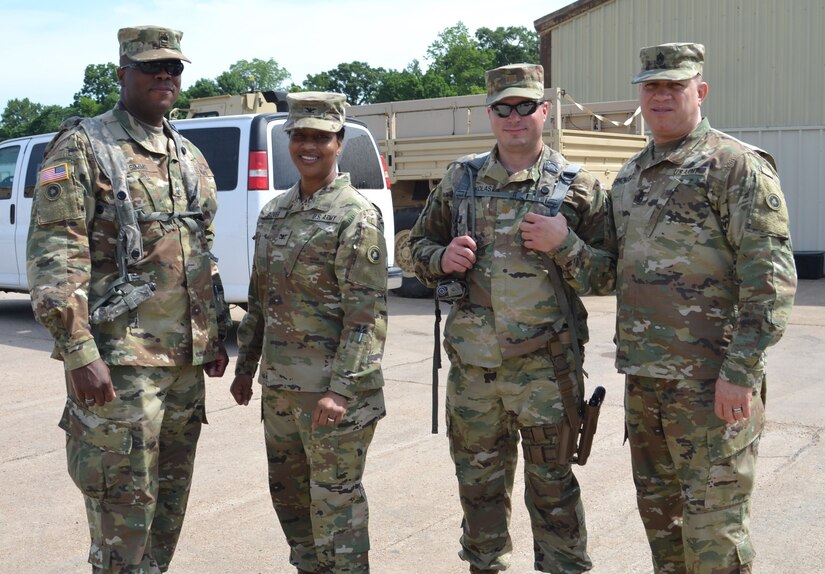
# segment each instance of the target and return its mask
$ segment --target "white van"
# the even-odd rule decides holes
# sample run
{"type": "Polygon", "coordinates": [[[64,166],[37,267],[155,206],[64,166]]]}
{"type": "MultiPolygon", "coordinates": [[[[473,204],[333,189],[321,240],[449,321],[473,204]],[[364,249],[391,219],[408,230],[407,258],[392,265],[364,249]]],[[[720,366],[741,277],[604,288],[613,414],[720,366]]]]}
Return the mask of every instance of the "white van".
{"type": "MultiPolygon", "coordinates": [[[[219,206],[215,224],[216,234],[213,253],[217,257],[227,302],[242,304],[246,302],[253,250],[252,238],[260,210],[269,200],[290,188],[300,178],[288,153],[288,138],[282,127],[288,114],[280,112],[173,121],[176,128],[203,152],[215,176],[219,206]]],[[[27,292],[26,261],[26,244],[34,187],[45,147],[54,133],[0,141],[0,254],[0,290],[27,292]]],[[[400,268],[394,266],[394,224],[392,198],[384,165],[373,138],[363,123],[355,120],[345,122],[345,137],[338,171],[349,172],[352,184],[380,209],[383,214],[388,255],[388,289],[400,288],[402,275],[400,268]]]]}

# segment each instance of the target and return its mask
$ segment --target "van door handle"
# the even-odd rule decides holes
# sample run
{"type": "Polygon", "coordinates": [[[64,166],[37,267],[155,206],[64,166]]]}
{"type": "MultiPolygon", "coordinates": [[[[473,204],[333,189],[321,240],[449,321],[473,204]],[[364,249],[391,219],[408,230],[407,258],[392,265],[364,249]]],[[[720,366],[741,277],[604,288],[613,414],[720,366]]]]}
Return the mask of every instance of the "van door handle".
{"type": "Polygon", "coordinates": [[[10,210],[10,224],[14,225],[15,221],[15,205],[11,203],[10,210]]]}

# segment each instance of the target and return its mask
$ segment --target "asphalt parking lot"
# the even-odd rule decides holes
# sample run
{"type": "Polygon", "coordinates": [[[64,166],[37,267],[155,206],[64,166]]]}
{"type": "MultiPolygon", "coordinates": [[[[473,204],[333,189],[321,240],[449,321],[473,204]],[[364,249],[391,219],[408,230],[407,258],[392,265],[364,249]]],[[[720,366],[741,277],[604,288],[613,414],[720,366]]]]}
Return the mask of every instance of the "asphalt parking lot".
{"type": "MultiPolygon", "coordinates": [[[[461,514],[443,426],[439,435],[430,434],[431,360],[433,345],[433,301],[391,298],[389,331],[384,362],[388,416],[380,422],[370,451],[364,483],[370,503],[371,563],[375,574],[456,574],[468,571],[457,555],[461,514]]],[[[0,293],[0,352],[2,356],[0,426],[0,572],[31,574],[87,572],[88,531],[81,497],[65,471],[64,434],[57,426],[65,398],[61,364],[49,359],[51,343],[48,333],[33,320],[27,296],[0,293]]],[[[760,574],[822,572],[819,543],[825,530],[825,448],[822,441],[825,399],[825,280],[801,281],[792,320],[783,340],[769,352],[768,423],[761,443],[752,527],[760,574]]],[[[223,379],[207,381],[207,425],[200,439],[191,502],[171,573],[214,574],[289,573],[286,544],[269,501],[258,388],[249,407],[237,407],[228,393],[233,363],[223,379]]],[[[590,313],[591,341],[587,351],[588,391],[600,383],[608,390],[590,462],[576,470],[585,501],[590,549],[596,574],[652,573],[643,531],[637,514],[627,448],[622,445],[622,379],[613,369],[612,335],[615,310],[614,297],[585,298],[590,313]]],[[[522,498],[523,488],[517,479],[512,520],[514,552],[510,573],[533,573],[531,536],[522,498]]],[[[446,368],[441,370],[441,408],[446,368]]]]}

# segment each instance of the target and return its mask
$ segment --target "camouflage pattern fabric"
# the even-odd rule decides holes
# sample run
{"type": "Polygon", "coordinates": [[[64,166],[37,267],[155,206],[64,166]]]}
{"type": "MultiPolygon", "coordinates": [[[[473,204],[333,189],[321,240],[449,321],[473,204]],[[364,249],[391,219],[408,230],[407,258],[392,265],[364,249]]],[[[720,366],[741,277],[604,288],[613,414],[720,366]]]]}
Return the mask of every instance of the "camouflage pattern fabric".
{"type": "Polygon", "coordinates": [[[618,338],[616,365],[621,372],[647,377],[708,379],[720,376],[737,385],[759,388],[765,376],[765,349],[779,340],[791,313],[796,279],[786,206],[777,175],[771,164],[748,146],[712,128],[704,119],[684,141],[661,150],[651,143],[621,169],[611,191],[613,219],[618,237],[617,320],[618,338]]]}
{"type": "Polygon", "coordinates": [[[485,82],[488,94],[486,102],[488,106],[508,97],[521,97],[536,100],[542,100],[544,96],[544,83],[543,66],[534,64],[511,64],[490,70],[485,73],[485,82]]]}
{"type": "Polygon", "coordinates": [[[765,379],[765,350],[781,338],[790,315],[796,283],[786,204],[770,156],[714,129],[704,119],[685,139],[661,147],[651,143],[621,169],[611,191],[612,217],[617,237],[617,368],[627,375],[626,416],[641,516],[646,524],[657,572],[725,573],[748,572],[754,555],[748,532],[749,505],[763,406],[759,398],[765,379]],[[712,412],[717,377],[754,390],[753,415],[746,425],[725,425],[712,412]],[[683,553],[676,543],[684,539],[683,553]]]}
{"type": "Polygon", "coordinates": [[[669,43],[660,45],[642,48],[640,52],[641,71],[632,78],[633,84],[657,80],[667,80],[671,81],[686,80],[702,74],[704,61],[704,45],[695,43],[669,43]]]}
{"type": "Polygon", "coordinates": [[[728,426],[714,414],[715,380],[667,379],[627,375],[625,396],[626,426],[631,448],[631,458],[639,512],[645,527],[653,558],[654,571],[658,574],[737,574],[748,571],[755,554],[749,534],[750,506],[760,434],[764,426],[764,404],[759,392],[753,390],[752,417],[728,426]]]}
{"type": "Polygon", "coordinates": [[[111,367],[111,377],[118,398],[102,406],[87,406],[68,399],[59,425],[67,434],[66,448],[69,474],[84,496],[91,537],[89,560],[95,573],[152,574],[166,571],[174,553],[183,522],[189,494],[197,441],[205,418],[204,400],[205,391],[203,370],[197,366],[163,367],[124,367],[111,367]]]}
{"type": "MultiPolygon", "coordinates": [[[[470,296],[453,305],[445,325],[445,337],[464,363],[491,368],[501,365],[503,359],[520,356],[544,347],[552,335],[552,325],[562,317],[542,254],[525,248],[518,227],[526,212],[533,210],[541,213],[542,205],[516,199],[478,197],[476,201],[476,264],[465,276],[470,296]]],[[[613,265],[613,256],[602,250],[605,239],[605,195],[594,177],[582,169],[572,184],[561,209],[572,231],[553,256],[569,283],[580,293],[608,294],[614,288],[608,274],[613,265]],[[589,283],[589,276],[609,277],[604,283],[589,283]],[[599,264],[604,272],[582,271],[599,264]]],[[[463,167],[454,163],[430,197],[418,221],[411,231],[410,242],[417,277],[428,286],[435,286],[439,279],[448,277],[441,269],[441,258],[452,238],[454,191],[463,174],[463,167]]],[[[545,146],[542,155],[531,168],[510,176],[498,161],[494,151],[478,172],[476,186],[487,186],[499,191],[515,193],[532,190],[541,177],[543,163],[550,160],[562,166],[568,164],[561,155],[545,146]]],[[[588,340],[586,326],[583,322],[578,333],[583,344],[588,340]]],[[[583,320],[587,315],[577,295],[574,302],[583,320]]]]}
{"type": "Polygon", "coordinates": [[[283,127],[285,131],[296,129],[314,129],[336,133],[344,126],[346,101],[345,95],[336,93],[311,91],[287,94],[287,100],[289,107],[289,116],[283,127]]]}
{"type": "Polygon", "coordinates": [[[270,464],[270,480],[273,503],[291,547],[291,562],[309,572],[368,573],[368,522],[366,500],[360,481],[366,454],[377,419],[384,415],[381,362],[387,327],[386,292],[387,255],[380,212],[350,185],[349,174],[339,174],[332,184],[302,202],[298,185],[266,205],[259,216],[247,312],[238,329],[239,350],[235,373],[253,375],[261,360],[259,379],[264,388],[264,421],[270,464]],[[311,405],[328,390],[349,398],[346,416],[339,426],[310,430],[311,405]]]}
{"type": "Polygon", "coordinates": [[[260,383],[269,387],[308,392],[332,391],[351,399],[358,393],[384,386],[380,365],[386,334],[386,248],[381,217],[376,208],[351,186],[348,174],[340,174],[331,185],[318,191],[306,202],[301,201],[298,185],[266,205],[259,216],[255,239],[255,251],[248,300],[248,310],[238,329],[239,350],[235,374],[254,374],[261,359],[260,383]]]}
{"type": "MultiPolygon", "coordinates": [[[[168,133],[172,126],[164,124],[163,130],[152,131],[119,107],[100,116],[119,143],[132,170],[126,175],[134,206],[147,212],[187,211],[187,198],[181,174],[182,163],[190,164],[200,178],[200,205],[204,220],[201,229],[193,231],[178,221],[141,223],[146,257],[129,271],[138,274],[142,283],[155,282],[155,296],[141,304],[137,311],[139,325],[130,329],[128,313],[106,323],[89,325],[89,310],[104,294],[118,275],[116,252],[118,231],[111,183],[103,176],[84,133],[78,127],[59,133],[47,149],[35,195],[28,241],[28,275],[34,312],[38,321],[47,327],[55,340],[55,356],[60,357],[70,371],[101,357],[108,365],[165,366],[209,363],[216,358],[218,339],[224,337],[229,323],[218,325],[212,278],[220,280],[209,254],[214,233],[212,222],[218,205],[213,175],[201,153],[189,142],[186,148],[190,157],[180,157],[168,133]]],[[[219,312],[229,318],[228,307],[219,312]]]]}
{"type": "MultiPolygon", "coordinates": [[[[511,552],[508,533],[509,497],[516,457],[517,428],[534,424],[559,424],[564,414],[547,346],[554,334],[552,326],[562,317],[543,254],[525,248],[518,226],[527,211],[544,209],[542,205],[513,198],[479,197],[475,199],[477,261],[464,278],[470,294],[452,305],[445,327],[445,346],[451,362],[447,393],[449,437],[464,510],[464,531],[461,556],[476,568],[504,568],[511,552]],[[541,396],[531,397],[527,389],[542,388],[541,396]],[[482,465],[487,453],[493,457],[482,465]]],[[[526,476],[528,499],[534,535],[536,568],[542,571],[570,573],[587,571],[591,564],[585,550],[586,533],[577,484],[568,464],[529,465],[526,476]]],[[[594,176],[582,170],[572,184],[561,208],[572,232],[552,256],[571,287],[579,292],[609,293],[613,288],[609,270],[614,266],[612,254],[601,250],[605,240],[606,198],[594,176]],[[603,273],[590,273],[591,265],[601,266],[603,273]],[[591,276],[604,282],[590,283],[591,276]]],[[[446,276],[441,269],[441,256],[452,238],[456,187],[464,174],[462,165],[455,162],[432,194],[411,233],[410,239],[417,278],[431,286],[446,276]]],[[[534,166],[510,176],[498,160],[495,148],[479,171],[475,185],[515,194],[536,189],[545,160],[566,166],[563,156],[545,146],[534,166]]],[[[580,343],[587,341],[586,312],[577,294],[571,303],[578,309],[580,343]]]]}
{"type": "Polygon", "coordinates": [[[188,58],[182,54],[180,43],[183,33],[179,31],[155,26],[124,27],[118,31],[118,39],[121,63],[129,61],[180,60],[191,62],[188,58]]]}
{"type": "MultiPolygon", "coordinates": [[[[464,514],[460,556],[479,569],[502,570],[509,566],[512,544],[508,529],[511,512],[511,496],[518,455],[519,429],[558,424],[564,419],[564,410],[549,351],[544,350],[505,360],[500,367],[493,369],[468,365],[462,362],[449,344],[445,344],[451,363],[447,384],[447,432],[459,486],[459,494],[464,514]]],[[[586,549],[587,538],[584,510],[579,486],[570,464],[534,463],[524,460],[525,501],[531,520],[536,571],[563,574],[584,572],[593,567],[586,549]]]]}
{"type": "MultiPolygon", "coordinates": [[[[118,276],[116,257],[118,233],[111,185],[96,163],[87,137],[80,128],[63,129],[47,148],[35,193],[28,243],[28,275],[35,318],[50,330],[55,342],[54,357],[62,360],[67,372],[100,358],[110,366],[116,401],[89,410],[70,402],[61,425],[66,431],[70,473],[86,496],[92,546],[90,561],[98,572],[163,572],[173,554],[183,517],[203,411],[203,364],[213,361],[229,323],[217,324],[218,311],[213,294],[213,279],[220,281],[209,253],[217,201],[213,176],[198,148],[186,142],[186,157],[179,157],[168,124],[151,131],[119,107],[99,117],[112,132],[129,164],[127,180],[134,204],[147,212],[181,212],[188,208],[181,170],[190,168],[198,175],[203,228],[193,230],[178,221],[141,223],[145,257],[129,269],[142,283],[156,282],[156,294],[137,308],[138,327],[129,327],[129,313],[109,322],[90,326],[89,310],[118,276]],[[124,486],[103,488],[115,479],[124,486]],[[118,440],[113,445],[106,429],[118,440]]],[[[228,306],[219,311],[228,319],[228,306]]]]}
{"type": "Polygon", "coordinates": [[[369,572],[368,504],[362,481],[367,451],[372,439],[377,422],[385,413],[383,390],[378,389],[361,393],[348,404],[346,414],[338,426],[311,428],[311,414],[322,393],[299,392],[263,387],[262,408],[269,473],[269,486],[273,504],[290,547],[290,563],[301,570],[318,574],[365,574],[369,572]]]}

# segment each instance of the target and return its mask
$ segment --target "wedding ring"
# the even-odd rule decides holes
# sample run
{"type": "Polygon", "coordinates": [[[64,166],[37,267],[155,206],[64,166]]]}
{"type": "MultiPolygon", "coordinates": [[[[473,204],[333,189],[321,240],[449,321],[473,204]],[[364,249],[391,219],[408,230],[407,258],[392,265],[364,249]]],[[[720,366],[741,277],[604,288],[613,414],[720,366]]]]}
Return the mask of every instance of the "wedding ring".
{"type": "Polygon", "coordinates": [[[85,404],[90,406],[95,404],[97,400],[88,398],[86,399],[85,400],[85,404]]]}
{"type": "Polygon", "coordinates": [[[336,420],[332,417],[327,417],[327,420],[329,421],[333,421],[336,420]]]}
{"type": "Polygon", "coordinates": [[[740,407],[734,407],[732,410],[733,413],[738,414],[742,413],[742,408],[740,407]]]}

